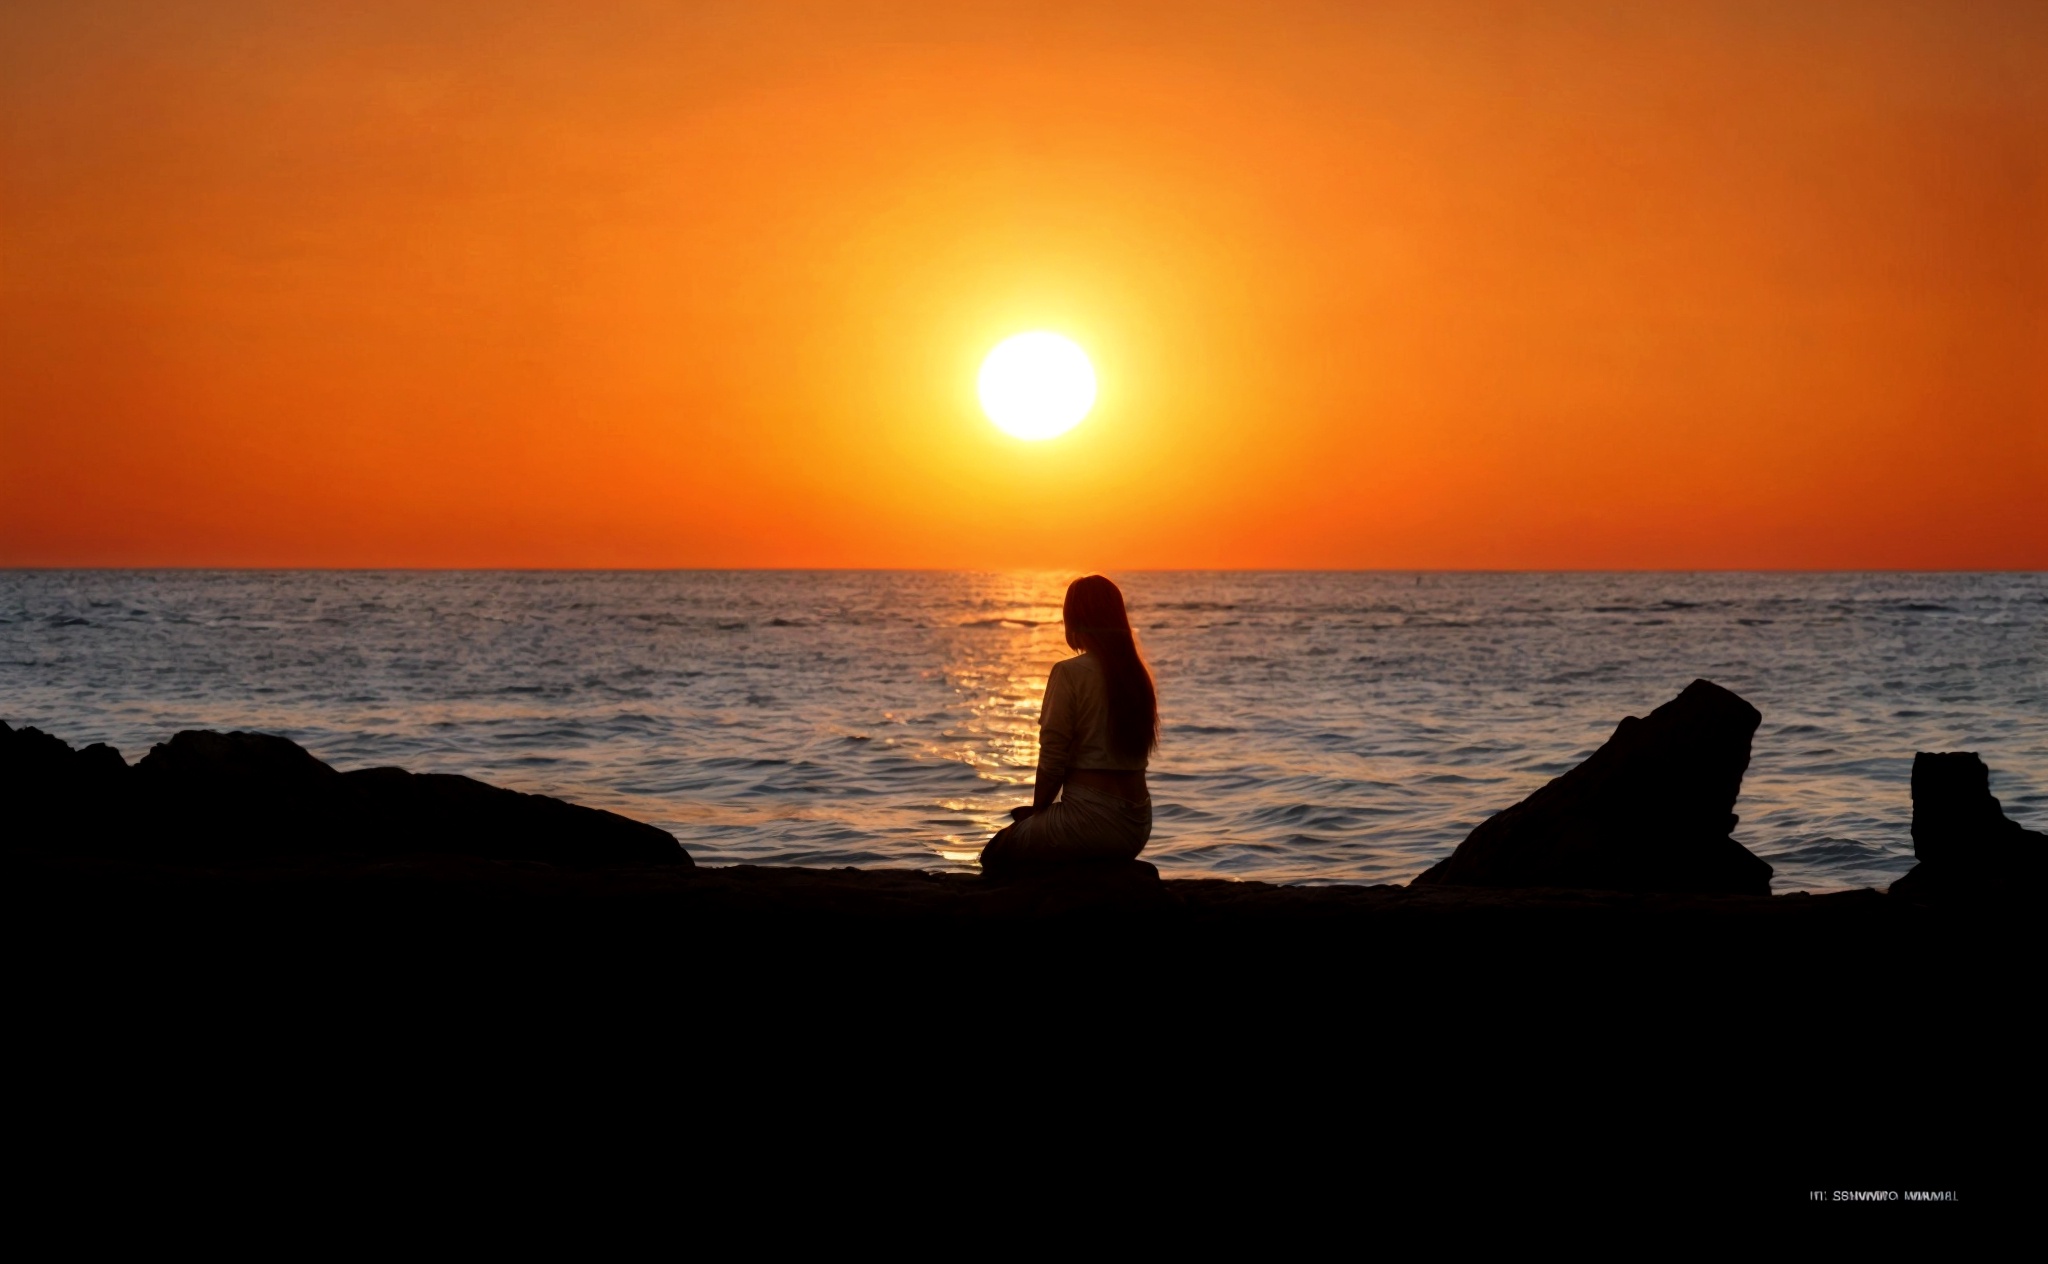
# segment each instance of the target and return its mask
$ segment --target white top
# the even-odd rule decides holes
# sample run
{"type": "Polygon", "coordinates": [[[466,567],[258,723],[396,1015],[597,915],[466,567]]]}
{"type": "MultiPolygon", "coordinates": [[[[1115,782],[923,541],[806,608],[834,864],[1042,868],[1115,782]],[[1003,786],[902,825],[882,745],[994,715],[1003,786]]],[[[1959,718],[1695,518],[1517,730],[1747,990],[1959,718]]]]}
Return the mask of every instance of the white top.
{"type": "Polygon", "coordinates": [[[1110,747],[1107,690],[1100,662],[1087,653],[1055,663],[1049,676],[1041,716],[1039,743],[1039,766],[1042,772],[1062,773],[1069,769],[1121,771],[1145,771],[1149,759],[1142,752],[1134,758],[1119,756],[1110,747]]]}

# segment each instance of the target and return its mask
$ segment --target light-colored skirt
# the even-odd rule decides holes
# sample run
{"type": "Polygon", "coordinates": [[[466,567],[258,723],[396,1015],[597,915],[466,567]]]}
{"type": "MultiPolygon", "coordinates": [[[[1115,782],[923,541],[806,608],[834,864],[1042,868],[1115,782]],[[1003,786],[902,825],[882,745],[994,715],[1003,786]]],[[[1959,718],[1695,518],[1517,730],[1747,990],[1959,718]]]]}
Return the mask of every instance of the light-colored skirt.
{"type": "Polygon", "coordinates": [[[994,872],[1015,867],[1094,861],[1127,861],[1135,859],[1148,842],[1153,818],[1150,800],[1137,804],[1110,793],[1070,785],[1063,788],[1061,798],[1050,806],[999,831],[981,853],[983,871],[994,872]]]}

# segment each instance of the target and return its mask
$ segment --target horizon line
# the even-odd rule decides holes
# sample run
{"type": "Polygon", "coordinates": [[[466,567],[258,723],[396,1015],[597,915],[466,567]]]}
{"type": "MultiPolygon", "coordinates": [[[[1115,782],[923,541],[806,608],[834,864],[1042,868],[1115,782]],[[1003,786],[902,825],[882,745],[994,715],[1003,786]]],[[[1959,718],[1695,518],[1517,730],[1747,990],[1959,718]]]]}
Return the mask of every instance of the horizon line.
{"type": "Polygon", "coordinates": [[[469,574],[624,574],[751,573],[774,574],[831,573],[858,574],[1006,574],[1073,570],[1078,573],[1166,574],[1170,573],[1367,575],[1376,574],[1552,575],[1638,574],[1649,575],[1710,574],[2033,575],[2048,574],[2048,567],[1797,567],[1775,566],[1618,567],[1431,567],[1167,566],[1105,567],[1095,572],[1047,565],[988,567],[952,566],[535,566],[279,565],[143,565],[0,565],[0,573],[121,573],[154,572],[204,573],[469,574]]]}

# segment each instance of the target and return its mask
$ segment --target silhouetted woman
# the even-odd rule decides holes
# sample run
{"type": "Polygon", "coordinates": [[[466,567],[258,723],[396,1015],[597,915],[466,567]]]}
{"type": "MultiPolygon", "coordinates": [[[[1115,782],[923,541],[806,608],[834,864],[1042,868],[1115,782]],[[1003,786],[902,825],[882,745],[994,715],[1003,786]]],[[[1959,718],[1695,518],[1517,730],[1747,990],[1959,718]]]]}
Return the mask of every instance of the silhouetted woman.
{"type": "Polygon", "coordinates": [[[1089,575],[1070,584],[1063,609],[1066,641],[1079,655],[1053,665],[1041,710],[1040,749],[1033,805],[1012,811],[1015,822],[996,834],[981,854],[983,871],[998,875],[1020,869],[1082,861],[1130,861],[1138,855],[1149,840],[1152,810],[1144,772],[1159,733],[1154,681],[1137,648],[1121,592],[1107,577],[1089,575]]]}

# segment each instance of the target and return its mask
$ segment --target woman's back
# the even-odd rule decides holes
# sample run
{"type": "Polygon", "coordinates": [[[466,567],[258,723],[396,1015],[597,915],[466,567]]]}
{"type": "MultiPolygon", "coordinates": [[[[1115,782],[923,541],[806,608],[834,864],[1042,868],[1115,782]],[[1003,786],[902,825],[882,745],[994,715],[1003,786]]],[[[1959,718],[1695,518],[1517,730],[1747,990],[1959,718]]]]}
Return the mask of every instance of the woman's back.
{"type": "Polygon", "coordinates": [[[1143,772],[1148,766],[1147,753],[1141,750],[1134,755],[1117,753],[1111,742],[1110,699],[1102,662],[1090,652],[1056,663],[1049,676],[1041,720],[1040,764],[1065,769],[1143,772]]]}

